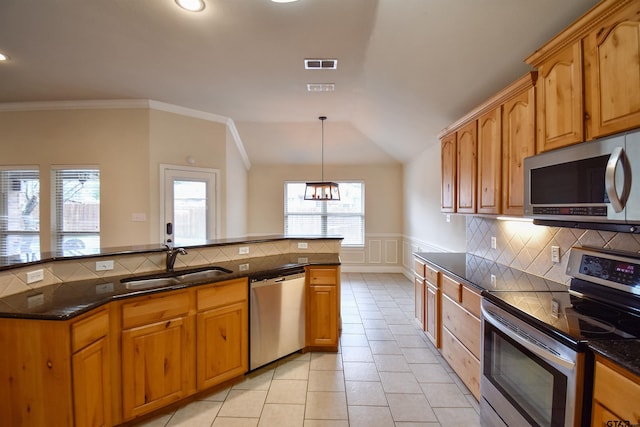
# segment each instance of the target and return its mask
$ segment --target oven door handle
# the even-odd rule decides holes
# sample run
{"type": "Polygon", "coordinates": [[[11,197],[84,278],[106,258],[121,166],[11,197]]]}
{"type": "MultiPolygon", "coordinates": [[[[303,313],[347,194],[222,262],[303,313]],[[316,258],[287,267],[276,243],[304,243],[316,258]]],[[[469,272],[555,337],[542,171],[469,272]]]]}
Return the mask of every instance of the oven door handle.
{"type": "Polygon", "coordinates": [[[506,326],[483,307],[481,307],[483,317],[495,327],[516,341],[530,351],[542,358],[570,370],[574,370],[576,363],[553,353],[546,349],[532,342],[506,326]]]}

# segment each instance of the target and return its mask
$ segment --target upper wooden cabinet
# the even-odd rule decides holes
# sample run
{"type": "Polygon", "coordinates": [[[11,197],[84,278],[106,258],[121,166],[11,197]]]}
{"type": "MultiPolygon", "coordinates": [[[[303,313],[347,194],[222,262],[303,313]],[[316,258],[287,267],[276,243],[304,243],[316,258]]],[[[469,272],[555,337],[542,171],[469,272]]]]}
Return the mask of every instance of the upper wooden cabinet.
{"type": "Polygon", "coordinates": [[[475,120],[457,130],[457,172],[456,176],[457,182],[457,211],[460,213],[476,213],[476,202],[477,162],[477,124],[475,120]]]}
{"type": "Polygon", "coordinates": [[[634,128],[640,127],[640,63],[638,59],[640,52],[640,5],[638,1],[628,0],[603,0],[526,59],[527,63],[538,69],[539,75],[537,89],[537,152],[546,151],[634,128]]]}
{"type": "Polygon", "coordinates": [[[534,79],[526,75],[522,82],[520,93],[504,103],[502,110],[502,213],[506,215],[523,215],[524,197],[524,172],[523,163],[525,158],[535,154],[535,111],[536,103],[535,90],[533,84],[534,79]]]}
{"type": "Polygon", "coordinates": [[[584,140],[584,123],[582,67],[582,41],[577,41],[550,58],[538,66],[537,98],[538,102],[538,128],[537,151],[542,152],[581,142],[584,140]]]}
{"type": "Polygon", "coordinates": [[[478,120],[478,191],[477,195],[478,201],[477,213],[496,214],[500,213],[501,201],[501,163],[502,141],[501,108],[497,107],[481,116],[478,120]]]}
{"type": "Polygon", "coordinates": [[[617,2],[627,4],[600,22],[588,35],[584,40],[585,57],[586,105],[588,116],[588,128],[593,138],[634,128],[640,126],[640,2],[617,2]]]}
{"type": "Polygon", "coordinates": [[[536,98],[534,87],[537,76],[537,72],[530,72],[514,82],[461,119],[450,126],[440,134],[442,154],[442,212],[522,215],[523,207],[523,159],[535,153],[535,116],[536,98]]]}
{"type": "Polygon", "coordinates": [[[456,156],[457,150],[456,137],[456,133],[454,132],[443,137],[441,143],[441,166],[442,180],[441,203],[441,212],[455,212],[457,195],[456,188],[456,156]]]}

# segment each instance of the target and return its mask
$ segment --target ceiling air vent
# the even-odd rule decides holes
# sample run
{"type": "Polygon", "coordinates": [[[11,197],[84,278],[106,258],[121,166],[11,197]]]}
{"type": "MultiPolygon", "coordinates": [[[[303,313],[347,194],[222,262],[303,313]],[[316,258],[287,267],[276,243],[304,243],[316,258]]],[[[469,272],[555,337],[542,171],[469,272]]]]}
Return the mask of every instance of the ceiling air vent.
{"type": "Polygon", "coordinates": [[[337,69],[337,59],[305,59],[305,69],[321,70],[322,69],[328,70],[331,69],[337,69]]]}
{"type": "Polygon", "coordinates": [[[307,91],[310,92],[333,92],[335,89],[335,84],[333,83],[308,83],[307,86],[307,91]]]}

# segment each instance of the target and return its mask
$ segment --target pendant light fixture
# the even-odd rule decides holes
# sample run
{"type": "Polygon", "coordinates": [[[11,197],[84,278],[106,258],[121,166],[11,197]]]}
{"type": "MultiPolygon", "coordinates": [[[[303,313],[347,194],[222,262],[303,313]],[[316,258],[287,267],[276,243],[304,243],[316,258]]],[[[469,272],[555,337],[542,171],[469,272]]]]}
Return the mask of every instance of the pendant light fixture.
{"type": "Polygon", "coordinates": [[[307,182],[306,184],[304,200],[325,201],[339,201],[340,199],[339,187],[338,183],[324,181],[324,121],[328,118],[325,116],[320,116],[319,119],[322,125],[322,137],[321,156],[322,154],[321,163],[322,167],[321,172],[322,173],[321,182],[307,182]]]}

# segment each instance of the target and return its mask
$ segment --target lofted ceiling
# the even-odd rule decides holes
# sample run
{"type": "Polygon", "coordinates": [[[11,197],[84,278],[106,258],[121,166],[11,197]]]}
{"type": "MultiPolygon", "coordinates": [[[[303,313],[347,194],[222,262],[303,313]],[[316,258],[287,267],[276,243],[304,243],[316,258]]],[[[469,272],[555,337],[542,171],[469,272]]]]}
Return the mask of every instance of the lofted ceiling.
{"type": "Polygon", "coordinates": [[[407,162],[434,142],[438,132],[530,69],[523,61],[533,51],[598,2],[593,0],[305,0],[281,5],[267,0],[207,0],[202,14],[180,10],[173,0],[0,0],[0,51],[11,58],[0,65],[0,103],[73,100],[150,99],[228,117],[234,121],[251,163],[319,164],[321,137],[320,115],[326,115],[324,162],[332,164],[407,162]],[[337,58],[338,70],[304,70],[304,58],[337,58]],[[335,83],[335,92],[309,93],[306,83],[335,83]]]}

